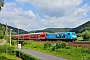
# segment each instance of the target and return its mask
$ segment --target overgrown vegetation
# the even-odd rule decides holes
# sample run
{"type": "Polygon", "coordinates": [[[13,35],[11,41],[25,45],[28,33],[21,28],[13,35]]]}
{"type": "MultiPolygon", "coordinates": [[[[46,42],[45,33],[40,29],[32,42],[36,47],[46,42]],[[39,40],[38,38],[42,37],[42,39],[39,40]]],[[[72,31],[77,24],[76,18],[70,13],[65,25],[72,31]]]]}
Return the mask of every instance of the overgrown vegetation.
{"type": "Polygon", "coordinates": [[[65,58],[72,60],[89,60],[90,58],[90,50],[86,49],[88,48],[80,47],[76,47],[66,46],[66,43],[64,42],[59,43],[61,42],[58,43],[57,41],[56,45],[57,46],[54,46],[49,42],[44,43],[46,44],[42,44],[30,41],[31,42],[25,42],[23,46],[23,48],[24,48],[32,49],[40,51],[51,54],[65,58]],[[56,51],[55,48],[55,47],[56,47],[56,51]]]}

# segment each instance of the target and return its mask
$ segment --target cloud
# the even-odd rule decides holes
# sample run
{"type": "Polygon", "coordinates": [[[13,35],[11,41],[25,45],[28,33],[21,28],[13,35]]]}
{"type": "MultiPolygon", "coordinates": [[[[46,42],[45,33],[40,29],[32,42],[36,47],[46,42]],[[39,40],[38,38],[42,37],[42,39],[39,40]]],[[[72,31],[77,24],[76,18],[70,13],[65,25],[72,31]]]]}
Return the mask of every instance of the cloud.
{"type": "Polygon", "coordinates": [[[70,8],[72,8],[78,5],[83,1],[81,0],[47,0],[49,1],[43,0],[44,1],[40,0],[15,0],[20,3],[24,2],[22,3],[27,2],[35,6],[37,9],[39,15],[43,15],[41,14],[47,15],[51,17],[61,17],[65,14],[64,10],[65,11],[70,8]]]}
{"type": "Polygon", "coordinates": [[[87,13],[89,12],[90,8],[90,6],[89,6],[86,4],[80,8],[76,8],[73,14],[75,16],[81,16],[81,18],[87,16],[88,14],[87,13]]]}
{"type": "Polygon", "coordinates": [[[72,28],[76,27],[82,24],[87,21],[89,20],[82,20],[84,21],[80,20],[78,20],[80,19],[73,16],[67,16],[65,17],[58,17],[60,18],[52,17],[46,17],[46,19],[43,19],[40,21],[40,25],[42,22],[42,25],[49,28],[50,27],[52,27],[55,28],[53,27],[58,28],[68,28],[66,27],[72,28]]]}
{"type": "Polygon", "coordinates": [[[1,19],[0,17],[1,23],[7,24],[5,23],[7,23],[12,26],[17,27],[24,29],[26,29],[28,27],[29,23],[32,23],[30,22],[35,20],[35,15],[31,10],[23,11],[23,9],[19,7],[18,8],[15,2],[11,2],[13,3],[5,3],[5,6],[0,13],[0,15],[1,19]],[[8,9],[8,7],[9,7],[9,8],[8,9]]]}
{"type": "Polygon", "coordinates": [[[77,6],[83,1],[81,0],[47,0],[49,1],[43,0],[44,1],[40,0],[16,0],[17,2],[10,2],[11,3],[7,2],[6,1],[5,6],[0,13],[0,22],[6,24],[7,21],[8,25],[10,25],[14,27],[18,27],[20,28],[28,31],[41,29],[46,28],[52,28],[56,27],[57,28],[61,28],[76,27],[82,24],[90,19],[90,18],[82,19],[80,19],[88,16],[87,12],[88,13],[90,9],[90,6],[89,6],[86,4],[79,8],[75,6],[77,6]],[[23,10],[26,9],[22,7],[17,5],[17,3],[18,1],[21,4],[27,3],[31,4],[37,9],[37,13],[35,14],[34,15],[34,11],[29,9],[27,10],[23,10]],[[69,9],[70,8],[72,9],[69,9]]]}

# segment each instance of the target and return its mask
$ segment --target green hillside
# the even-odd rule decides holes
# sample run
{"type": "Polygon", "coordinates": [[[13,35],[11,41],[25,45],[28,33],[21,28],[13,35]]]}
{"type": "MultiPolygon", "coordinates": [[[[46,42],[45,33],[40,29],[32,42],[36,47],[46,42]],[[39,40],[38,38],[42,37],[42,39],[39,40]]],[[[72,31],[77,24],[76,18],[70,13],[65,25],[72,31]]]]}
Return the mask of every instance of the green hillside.
{"type": "MultiPolygon", "coordinates": [[[[19,33],[22,34],[27,33],[31,33],[36,32],[34,33],[39,32],[52,32],[50,33],[55,32],[62,32],[73,31],[71,32],[81,33],[85,31],[86,30],[90,30],[90,21],[87,22],[75,28],[48,28],[41,30],[37,30],[28,32],[22,29],[19,29],[19,33]]],[[[6,25],[0,23],[0,35],[5,35],[6,27],[6,25]]],[[[18,30],[18,29],[11,26],[7,26],[8,28],[8,33],[9,35],[10,29],[14,29],[12,31],[12,34],[17,34],[18,30]]]]}
{"type": "Polygon", "coordinates": [[[71,29],[73,28],[46,28],[46,29],[33,31],[30,31],[30,33],[35,32],[35,33],[38,32],[51,32],[49,33],[58,32],[65,32],[70,30],[71,29]]]}
{"type": "Polygon", "coordinates": [[[30,31],[30,33],[36,32],[34,33],[39,32],[65,32],[69,31],[73,32],[80,33],[84,32],[86,30],[90,30],[90,21],[87,22],[75,28],[47,28],[42,30],[30,31]]]}
{"type": "MultiPolygon", "coordinates": [[[[0,23],[0,35],[5,35],[6,27],[6,25],[0,23]]],[[[8,30],[7,28],[8,34],[10,33],[10,29],[14,29],[12,31],[12,34],[17,34],[18,33],[18,29],[10,26],[7,26],[8,30]]],[[[28,32],[22,29],[19,29],[19,33],[21,34],[28,33],[28,32]]]]}
{"type": "Polygon", "coordinates": [[[75,28],[70,30],[71,31],[73,31],[77,33],[81,33],[85,31],[86,30],[90,30],[90,21],[87,22],[75,28]]]}

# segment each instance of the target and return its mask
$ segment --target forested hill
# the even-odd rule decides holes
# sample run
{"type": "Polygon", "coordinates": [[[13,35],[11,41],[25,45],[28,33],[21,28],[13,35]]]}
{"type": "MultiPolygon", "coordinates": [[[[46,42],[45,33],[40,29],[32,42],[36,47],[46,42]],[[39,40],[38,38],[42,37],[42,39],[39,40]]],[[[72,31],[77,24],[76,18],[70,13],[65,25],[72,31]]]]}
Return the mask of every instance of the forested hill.
{"type": "Polygon", "coordinates": [[[84,32],[86,30],[90,30],[90,21],[87,22],[75,28],[49,28],[41,30],[31,31],[30,30],[30,34],[32,32],[65,32],[69,31],[73,32],[80,33],[84,32]]]}
{"type": "MultiPolygon", "coordinates": [[[[6,27],[6,25],[0,23],[0,35],[5,35],[6,27]]],[[[10,29],[14,29],[12,31],[12,34],[17,34],[18,33],[18,29],[10,26],[7,26],[8,30],[7,28],[8,34],[10,33],[10,29]]],[[[19,33],[21,34],[28,33],[28,32],[22,29],[19,29],[19,33]]]]}
{"type": "MultiPolygon", "coordinates": [[[[86,30],[90,30],[90,21],[87,22],[75,28],[48,28],[41,30],[37,30],[28,32],[22,29],[19,29],[19,32],[20,34],[29,33],[36,32],[34,33],[39,32],[52,32],[50,33],[55,32],[65,32],[70,31],[78,33],[81,33],[85,31],[86,30]]],[[[6,27],[6,25],[0,23],[0,35],[5,35],[6,27]]],[[[12,34],[17,34],[18,30],[18,29],[10,26],[8,26],[8,35],[10,31],[10,29],[14,29],[12,31],[12,34]]]]}
{"type": "Polygon", "coordinates": [[[39,32],[51,32],[49,33],[58,32],[64,32],[69,31],[73,28],[46,28],[46,29],[33,31],[30,31],[30,34],[32,32],[36,32],[34,33],[39,32]]]}
{"type": "Polygon", "coordinates": [[[73,31],[77,33],[81,33],[85,31],[86,30],[90,30],[90,21],[87,22],[75,28],[70,30],[71,31],[73,31]]]}

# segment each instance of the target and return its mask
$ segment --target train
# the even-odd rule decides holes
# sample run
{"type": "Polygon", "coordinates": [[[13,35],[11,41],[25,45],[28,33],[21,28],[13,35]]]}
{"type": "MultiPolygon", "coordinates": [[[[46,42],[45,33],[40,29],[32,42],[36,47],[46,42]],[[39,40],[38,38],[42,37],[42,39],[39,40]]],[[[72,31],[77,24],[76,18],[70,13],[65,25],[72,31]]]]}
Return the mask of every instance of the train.
{"type": "Polygon", "coordinates": [[[42,41],[51,40],[49,41],[58,40],[62,40],[66,41],[64,40],[69,41],[73,41],[77,40],[77,36],[75,32],[61,32],[51,33],[43,32],[39,32],[41,33],[36,33],[22,34],[16,35],[12,35],[11,38],[17,40],[17,39],[22,40],[44,40],[42,41]]]}

